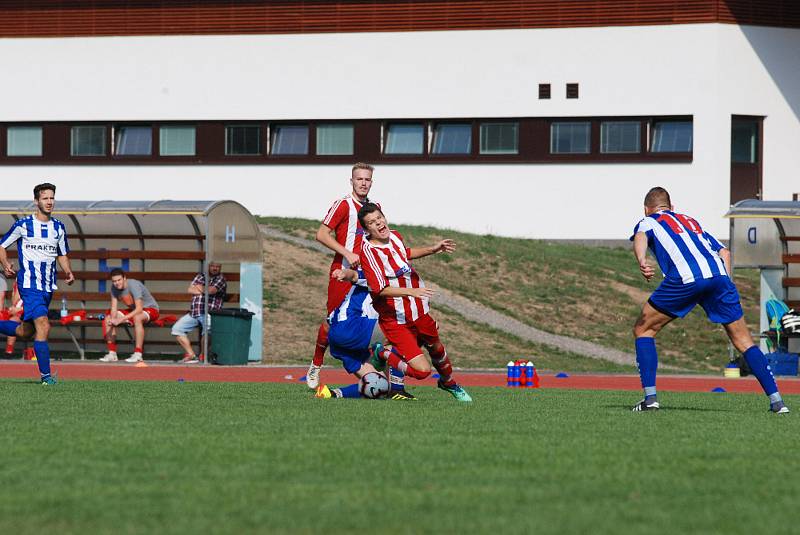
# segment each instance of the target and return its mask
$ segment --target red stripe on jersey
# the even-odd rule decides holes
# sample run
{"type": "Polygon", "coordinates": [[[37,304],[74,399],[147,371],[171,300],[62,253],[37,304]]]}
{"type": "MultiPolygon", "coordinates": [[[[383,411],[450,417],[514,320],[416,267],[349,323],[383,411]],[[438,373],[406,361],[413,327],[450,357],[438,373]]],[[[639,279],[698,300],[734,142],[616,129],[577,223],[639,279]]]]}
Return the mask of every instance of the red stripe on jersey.
{"type": "Polygon", "coordinates": [[[408,297],[378,297],[374,296],[388,286],[403,288],[419,288],[425,285],[411,266],[407,254],[408,250],[403,243],[400,235],[393,231],[390,235],[390,243],[384,246],[376,246],[367,241],[363,241],[361,257],[363,270],[373,296],[374,305],[381,317],[382,321],[393,321],[401,324],[412,323],[418,318],[427,313],[426,303],[421,299],[408,297]]]}
{"type": "MultiPolygon", "coordinates": [[[[349,194],[343,198],[336,200],[329,209],[322,223],[333,230],[336,241],[348,250],[354,252],[359,252],[363,233],[356,214],[363,204],[349,194]]],[[[341,254],[335,252],[330,271],[344,267],[347,267],[341,254]]]]}

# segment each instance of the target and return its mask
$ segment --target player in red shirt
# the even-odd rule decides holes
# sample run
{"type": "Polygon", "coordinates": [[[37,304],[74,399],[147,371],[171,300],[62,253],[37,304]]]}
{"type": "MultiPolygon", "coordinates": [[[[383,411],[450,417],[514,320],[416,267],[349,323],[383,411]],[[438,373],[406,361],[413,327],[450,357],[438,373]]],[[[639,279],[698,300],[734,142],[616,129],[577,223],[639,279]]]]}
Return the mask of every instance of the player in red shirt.
{"type": "Polygon", "coordinates": [[[373,298],[373,305],[379,316],[379,324],[392,349],[375,352],[374,366],[380,370],[388,362],[391,366],[412,377],[423,379],[430,375],[431,367],[420,346],[427,349],[434,367],[440,375],[438,387],[448,392],[460,401],[472,402],[470,395],[452,379],[452,366],[439,336],[437,324],[429,314],[429,299],[434,292],[427,287],[411,265],[410,260],[442,252],[450,253],[455,250],[455,241],[446,239],[426,248],[407,248],[398,232],[390,230],[385,217],[378,205],[366,202],[357,215],[369,238],[363,240],[360,254],[361,268],[365,275],[373,298]]]}
{"type": "MultiPolygon", "coordinates": [[[[358,268],[359,264],[359,251],[363,233],[357,217],[358,211],[366,201],[372,185],[373,166],[360,162],[353,165],[350,180],[352,191],[346,196],[335,201],[324,218],[316,234],[316,240],[333,251],[335,255],[330,267],[329,275],[338,269],[358,268]]],[[[328,344],[328,333],[329,327],[327,321],[322,321],[318,331],[313,360],[306,374],[306,382],[309,388],[316,389],[319,385],[320,371],[328,344]]],[[[349,281],[340,281],[333,277],[329,277],[326,318],[340,304],[352,286],[349,281]]]]}

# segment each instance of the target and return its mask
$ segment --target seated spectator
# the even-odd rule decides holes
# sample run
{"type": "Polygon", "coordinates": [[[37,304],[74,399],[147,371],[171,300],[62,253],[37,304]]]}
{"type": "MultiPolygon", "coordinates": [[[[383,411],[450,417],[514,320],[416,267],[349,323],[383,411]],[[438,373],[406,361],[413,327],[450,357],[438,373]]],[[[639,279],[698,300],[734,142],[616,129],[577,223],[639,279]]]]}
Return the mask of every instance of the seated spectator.
{"type": "MultiPolygon", "coordinates": [[[[177,341],[184,351],[184,358],[180,361],[184,363],[196,363],[200,362],[187,335],[196,328],[200,329],[201,337],[205,336],[205,327],[204,323],[205,311],[205,287],[206,281],[203,273],[198,273],[194,278],[186,291],[193,296],[191,302],[189,313],[181,317],[173,326],[171,334],[176,336],[177,341]]],[[[209,299],[209,311],[221,309],[226,295],[227,285],[225,277],[221,272],[221,264],[217,262],[210,262],[208,268],[210,280],[208,289],[209,299]]],[[[201,348],[203,343],[201,338],[201,348]]]]}
{"type": "Polygon", "coordinates": [[[134,352],[125,361],[131,363],[143,361],[144,325],[159,318],[159,306],[147,288],[139,281],[128,278],[122,269],[116,268],[110,272],[111,288],[111,307],[103,323],[103,335],[106,341],[108,352],[100,361],[105,362],[113,362],[118,361],[116,339],[116,327],[123,324],[133,325],[135,345],[134,352]],[[127,314],[119,309],[120,300],[128,308],[127,314]]]}

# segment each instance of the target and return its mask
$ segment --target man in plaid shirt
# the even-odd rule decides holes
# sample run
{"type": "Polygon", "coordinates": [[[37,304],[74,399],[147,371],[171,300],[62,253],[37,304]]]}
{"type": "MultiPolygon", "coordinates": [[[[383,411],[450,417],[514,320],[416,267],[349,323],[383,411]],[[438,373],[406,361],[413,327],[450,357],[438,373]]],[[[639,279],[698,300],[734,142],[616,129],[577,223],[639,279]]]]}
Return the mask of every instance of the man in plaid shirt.
{"type": "MultiPolygon", "coordinates": [[[[196,328],[200,327],[201,335],[205,335],[204,320],[205,309],[204,305],[205,291],[205,277],[203,273],[198,273],[191,282],[187,291],[192,297],[189,313],[181,317],[173,326],[171,334],[175,336],[179,345],[185,350],[185,355],[181,362],[190,364],[200,362],[194,351],[187,335],[196,328]]],[[[209,311],[221,309],[226,296],[227,282],[221,271],[221,263],[211,261],[209,265],[209,273],[210,281],[208,289],[209,299],[209,311]]]]}

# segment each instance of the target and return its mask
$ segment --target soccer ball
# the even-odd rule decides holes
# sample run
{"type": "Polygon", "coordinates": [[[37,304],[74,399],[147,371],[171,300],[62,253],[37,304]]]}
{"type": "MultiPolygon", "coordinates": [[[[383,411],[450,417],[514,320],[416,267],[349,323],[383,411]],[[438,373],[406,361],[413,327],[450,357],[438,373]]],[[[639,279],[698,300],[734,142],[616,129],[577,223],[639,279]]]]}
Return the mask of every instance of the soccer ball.
{"type": "Polygon", "coordinates": [[[376,399],[386,396],[389,392],[389,383],[384,375],[376,372],[369,372],[362,377],[359,382],[359,391],[363,398],[376,399]]]}

